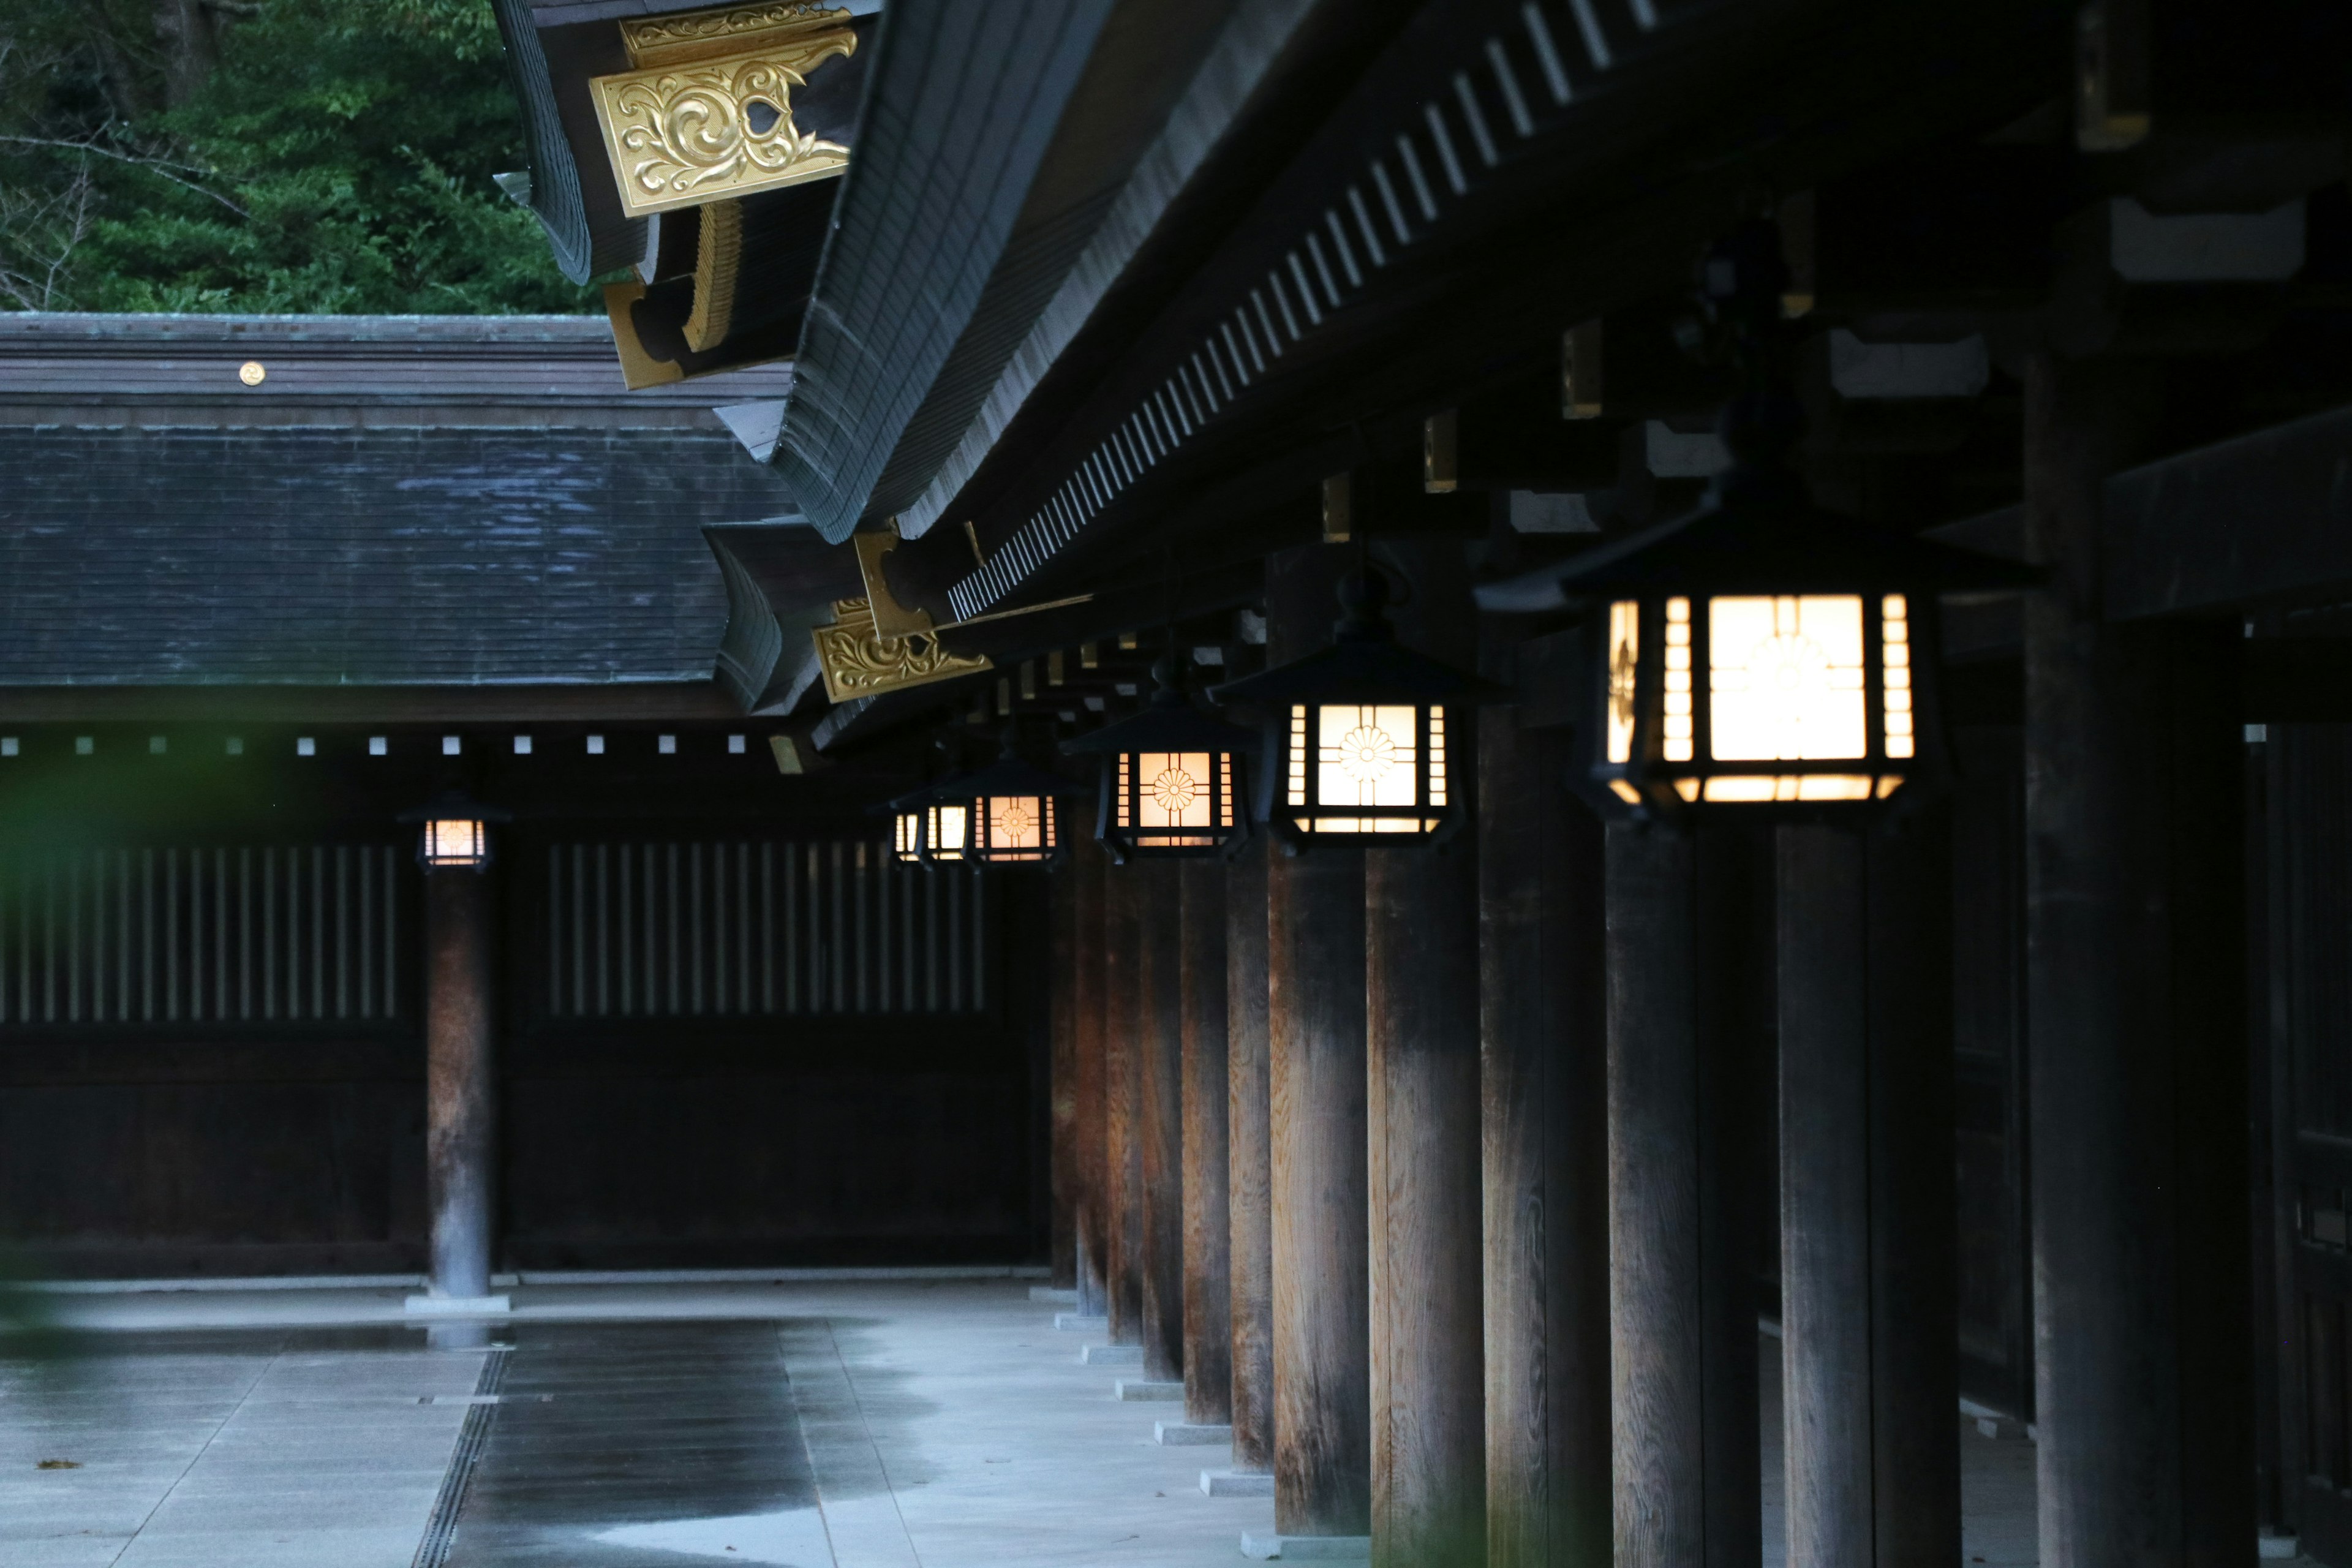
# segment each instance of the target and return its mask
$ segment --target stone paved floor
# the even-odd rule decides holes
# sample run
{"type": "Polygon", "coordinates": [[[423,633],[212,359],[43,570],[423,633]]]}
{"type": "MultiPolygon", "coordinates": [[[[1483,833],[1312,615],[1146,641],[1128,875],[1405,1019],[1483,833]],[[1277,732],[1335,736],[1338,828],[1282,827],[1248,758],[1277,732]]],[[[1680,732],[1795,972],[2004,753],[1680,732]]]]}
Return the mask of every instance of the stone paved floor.
{"type": "MultiPolygon", "coordinates": [[[[1053,1311],[1021,1282],[988,1280],[751,1285],[537,1285],[515,1290],[516,1314],[465,1348],[436,1348],[403,1318],[399,1289],[121,1294],[59,1298],[87,1353],[42,1364],[0,1362],[0,1568],[411,1568],[490,1357],[502,1355],[484,1442],[450,1541],[449,1568],[626,1568],[699,1561],[797,1564],[799,1568],[1222,1567],[1239,1563],[1239,1536],[1271,1531],[1270,1500],[1205,1498],[1197,1473],[1226,1461],[1223,1449],[1159,1447],[1151,1426],[1177,1409],[1113,1400],[1114,1370],[1079,1363],[1083,1335],[1055,1331],[1053,1311]]],[[[1968,1422],[1962,1431],[1968,1568],[2024,1568],[2034,1561],[2032,1447],[2013,1426],[1989,1439],[1968,1422]]],[[[1781,1564],[1777,1341],[1763,1341],[1767,1568],[1781,1564]]]]}

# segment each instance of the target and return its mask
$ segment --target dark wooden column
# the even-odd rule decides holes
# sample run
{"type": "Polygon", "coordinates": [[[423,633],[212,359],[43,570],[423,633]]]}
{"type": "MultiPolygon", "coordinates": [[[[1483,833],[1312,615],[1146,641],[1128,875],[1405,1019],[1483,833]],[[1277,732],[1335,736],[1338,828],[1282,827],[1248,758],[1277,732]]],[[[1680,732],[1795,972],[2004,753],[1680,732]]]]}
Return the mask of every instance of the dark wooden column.
{"type": "Polygon", "coordinates": [[[1231,1226],[1232,1412],[1234,1463],[1237,1470],[1271,1472],[1275,1458],[1274,1414],[1273,1290],[1267,965],[1267,864],[1272,848],[1262,835],[1226,868],[1226,946],[1229,1191],[1231,1226]]]}
{"type": "Polygon", "coordinates": [[[426,1171],[433,1294],[473,1300],[489,1295],[492,1265],[497,1157],[493,926],[491,878],[486,870],[444,868],[425,873],[426,1019],[426,1171]]]}
{"type": "Polygon", "coordinates": [[[1494,709],[1482,715],[1479,734],[1486,1370],[1488,1563],[1495,1568],[1608,1568],[1612,1542],[1606,1012],[1603,966],[1602,826],[1564,786],[1570,750],[1566,729],[1520,729],[1518,709],[1494,709]]]}
{"type": "Polygon", "coordinates": [[[1075,1213],[1076,1310],[1087,1316],[1107,1316],[1106,1268],[1108,1257],[1108,1178],[1104,988],[1107,923],[1104,879],[1109,858],[1097,842],[1087,837],[1076,845],[1067,875],[1073,883],[1073,1007],[1076,1173],[1075,1213]]]}
{"type": "Polygon", "coordinates": [[[1050,1084],[1051,1282],[1055,1288],[1076,1289],[1077,1267],[1076,1209],[1081,1179],[1078,1168],[1076,1068],[1077,1064],[1076,886],[1079,874],[1075,867],[1066,867],[1052,875],[1049,892],[1050,1084]]]}
{"type": "Polygon", "coordinates": [[[1139,1276],[1145,1377],[1171,1383],[1184,1376],[1184,1227],[1181,898],[1179,863],[1147,859],[1113,870],[1111,876],[1137,889],[1139,954],[1137,1050],[1140,1095],[1136,1126],[1142,1185],[1139,1276]]]}
{"type": "Polygon", "coordinates": [[[1108,867],[1104,874],[1106,924],[1103,969],[1106,1079],[1106,1204],[1108,1236],[1106,1252],[1108,1332],[1113,1342],[1141,1345],[1144,1342],[1142,1263],[1144,1198],[1140,1129],[1143,1061],[1140,1037],[1144,994],[1141,984],[1142,887],[1128,868],[1108,867]]]}
{"type": "MultiPolygon", "coordinates": [[[[1268,861],[1268,977],[1276,1412],[1276,1523],[1278,1535],[1370,1535],[1370,1477],[1364,857],[1361,850],[1326,847],[1302,856],[1274,855],[1268,861]]],[[[1350,552],[1307,545],[1269,558],[1267,664],[1277,665],[1328,645],[1337,613],[1334,587],[1350,552]]]]}
{"type": "Polygon", "coordinates": [[[1952,1049],[1950,833],[1941,806],[1874,831],[1843,826],[1783,826],[1778,843],[1781,1289],[1789,1554],[1791,1563],[1947,1568],[1960,1557],[1952,1049]]]}
{"type": "MultiPolygon", "coordinates": [[[[1481,1213],[1478,876],[1475,816],[1443,849],[1397,848],[1365,853],[1373,1563],[1400,1568],[1483,1568],[1486,1563],[1481,1213]]],[[[1410,540],[1387,551],[1411,579],[1411,594],[1396,616],[1402,639],[1420,651],[1465,668],[1475,661],[1475,632],[1459,542],[1410,540]]],[[[1475,748],[1462,744],[1452,755],[1454,797],[1475,814],[1475,748]]],[[[1454,710],[1449,726],[1460,742],[1475,736],[1475,712],[1454,710]]]]}
{"type": "Polygon", "coordinates": [[[2129,1563],[2140,1568],[2252,1561],[2255,1528],[2249,1400],[2246,1095],[2238,724],[2231,700],[2237,625],[2107,624],[2100,619],[2101,482],[2121,461],[2143,371],[2035,353],[2026,363],[2024,512],[2028,552],[2053,569],[2053,587],[2029,597],[2025,616],[2028,1015],[2041,1559],[2054,1568],[2129,1563]]]}
{"type": "Polygon", "coordinates": [[[1213,858],[1181,862],[1183,1365],[1187,1424],[1222,1426],[1232,1421],[1233,1384],[1228,1054],[1225,868],[1213,858]]]}
{"type": "Polygon", "coordinates": [[[1076,844],[1067,871],[1072,901],[1071,1023],[1073,1062],[1073,1194],[1074,1265],[1077,1312],[1089,1316],[1107,1316],[1106,1266],[1108,1253],[1106,1058],[1103,994],[1106,918],[1103,875],[1108,856],[1089,837],[1076,844]]]}
{"type": "Polygon", "coordinates": [[[1614,1564],[1619,1568],[1755,1568],[1760,1551],[1757,1318],[1749,1122],[1761,1109],[1748,1086],[1748,1044],[1727,1016],[1738,931],[1747,847],[1733,830],[1680,831],[1616,823],[1606,833],[1614,1564]]]}

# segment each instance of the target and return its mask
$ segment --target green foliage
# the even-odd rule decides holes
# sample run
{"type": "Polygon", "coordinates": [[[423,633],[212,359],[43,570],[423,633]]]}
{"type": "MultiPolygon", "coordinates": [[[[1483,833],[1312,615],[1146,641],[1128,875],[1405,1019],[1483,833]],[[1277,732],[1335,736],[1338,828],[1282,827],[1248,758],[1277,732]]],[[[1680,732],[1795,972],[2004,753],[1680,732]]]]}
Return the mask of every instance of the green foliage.
{"type": "Polygon", "coordinates": [[[536,220],[499,194],[490,174],[524,165],[520,132],[488,0],[278,0],[206,10],[208,32],[193,41],[162,25],[168,4],[126,0],[13,0],[0,26],[0,296],[18,308],[184,311],[494,313],[586,310],[590,297],[557,273],[536,220]]]}

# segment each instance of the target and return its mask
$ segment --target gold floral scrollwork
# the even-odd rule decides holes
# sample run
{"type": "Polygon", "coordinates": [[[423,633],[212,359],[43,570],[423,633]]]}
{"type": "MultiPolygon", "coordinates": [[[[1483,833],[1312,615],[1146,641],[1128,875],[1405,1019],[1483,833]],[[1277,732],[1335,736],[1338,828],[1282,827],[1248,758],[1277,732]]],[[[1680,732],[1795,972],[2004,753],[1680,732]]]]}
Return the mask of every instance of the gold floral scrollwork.
{"type": "Polygon", "coordinates": [[[790,95],[824,61],[854,53],[857,35],[832,13],[812,16],[796,28],[761,28],[754,48],[711,58],[659,65],[591,79],[592,95],[626,215],[633,217],[836,175],[847,167],[848,149],[794,125],[790,95]]]}
{"type": "Polygon", "coordinates": [[[870,601],[861,597],[834,603],[835,624],[812,629],[812,635],[830,700],[836,703],[984,671],[993,667],[985,656],[956,656],[946,651],[934,633],[892,636],[877,631],[870,601]]]}

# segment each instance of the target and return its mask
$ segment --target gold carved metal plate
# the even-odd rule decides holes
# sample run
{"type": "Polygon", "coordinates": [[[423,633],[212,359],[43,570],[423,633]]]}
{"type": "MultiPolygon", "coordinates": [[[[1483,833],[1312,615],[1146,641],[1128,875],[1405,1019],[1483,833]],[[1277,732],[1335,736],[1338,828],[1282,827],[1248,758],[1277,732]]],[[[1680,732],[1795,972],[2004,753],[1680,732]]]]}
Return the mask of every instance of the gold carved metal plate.
{"type": "MultiPolygon", "coordinates": [[[[792,13],[730,34],[721,29],[639,54],[670,61],[590,80],[592,96],[626,215],[633,217],[838,175],[847,167],[848,148],[796,128],[789,95],[825,61],[854,53],[857,39],[844,12],[803,13],[791,6],[739,7],[740,14],[792,13]],[[689,44],[734,43],[732,51],[692,59],[689,44]],[[761,110],[774,117],[764,131],[752,128],[761,110]]],[[[704,13],[698,17],[725,19],[738,13],[704,13]]],[[[671,20],[672,28],[684,28],[697,17],[671,20]]]]}
{"type": "Polygon", "coordinates": [[[829,700],[836,703],[984,671],[993,667],[986,656],[955,656],[943,649],[936,634],[926,632],[897,636],[877,632],[870,602],[864,597],[835,602],[835,625],[813,628],[812,635],[824,675],[829,700]]]}

